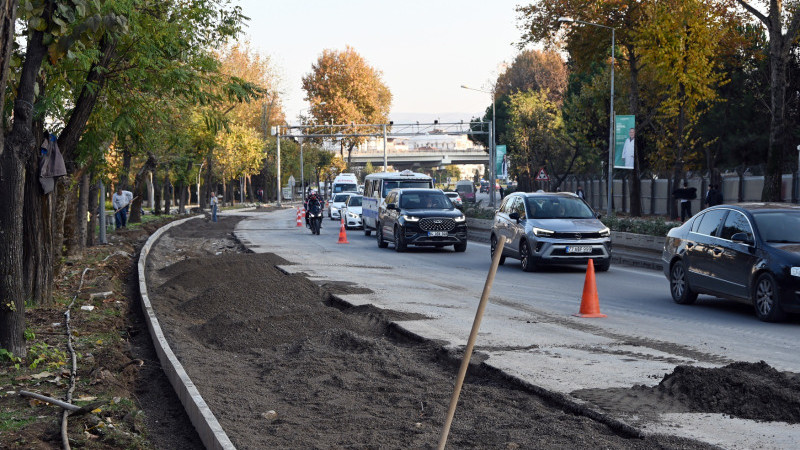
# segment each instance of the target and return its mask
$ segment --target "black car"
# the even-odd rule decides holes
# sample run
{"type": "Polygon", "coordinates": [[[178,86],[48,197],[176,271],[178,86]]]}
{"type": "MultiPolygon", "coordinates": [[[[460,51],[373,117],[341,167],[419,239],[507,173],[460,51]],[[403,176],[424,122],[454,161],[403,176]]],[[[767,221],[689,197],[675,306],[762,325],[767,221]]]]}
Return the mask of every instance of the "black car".
{"type": "Polygon", "coordinates": [[[680,304],[692,304],[696,299],[699,292],[752,304],[759,319],[766,321],[779,321],[788,313],[800,313],[800,207],[784,204],[748,203],[733,205],[718,205],[704,210],[668,233],[662,257],[673,300],[680,304]]]}
{"type": "Polygon", "coordinates": [[[393,189],[388,195],[384,204],[379,207],[376,228],[377,247],[386,248],[389,241],[393,241],[397,252],[403,252],[409,245],[443,247],[452,244],[456,252],[464,252],[467,247],[467,234],[466,219],[462,212],[457,209],[443,191],[436,189],[393,189]]]}

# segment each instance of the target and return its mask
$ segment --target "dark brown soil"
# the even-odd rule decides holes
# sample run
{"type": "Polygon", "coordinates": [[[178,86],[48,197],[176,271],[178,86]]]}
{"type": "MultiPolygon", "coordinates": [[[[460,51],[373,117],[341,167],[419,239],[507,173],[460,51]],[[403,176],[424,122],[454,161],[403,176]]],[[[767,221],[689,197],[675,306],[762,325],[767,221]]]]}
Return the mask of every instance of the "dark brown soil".
{"type": "MultiPolygon", "coordinates": [[[[459,361],[434,342],[416,340],[397,331],[390,321],[408,319],[404,315],[371,307],[350,307],[331,296],[329,291],[347,291],[360,288],[332,282],[323,289],[301,275],[288,275],[275,267],[286,262],[273,254],[238,254],[228,248],[233,222],[224,220],[211,226],[195,219],[164,236],[151,252],[148,270],[149,294],[172,348],[237,448],[432,448],[437,444],[453,387],[459,361]],[[185,257],[207,247],[211,241],[218,248],[207,256],[185,257]]],[[[554,395],[537,396],[534,390],[474,363],[465,382],[448,443],[454,448],[709,448],[703,443],[666,436],[641,437],[636,430],[603,418],[554,395]]]]}
{"type": "Polygon", "coordinates": [[[763,362],[758,363],[736,362],[720,368],[707,368],[687,366],[677,366],[671,374],[667,374],[656,387],[636,386],[629,389],[598,389],[577,391],[572,394],[587,400],[604,409],[651,419],[660,413],[679,412],[720,413],[744,419],[793,423],[800,423],[800,375],[780,372],[763,362]]]}
{"type": "Polygon", "coordinates": [[[790,423],[800,423],[800,378],[795,374],[783,374],[762,361],[758,363],[737,362],[718,369],[713,369],[685,366],[677,366],[672,374],[667,375],[655,389],[659,393],[675,397],[691,411],[700,412],[722,413],[741,418],[762,421],[780,421],[790,423]]]}

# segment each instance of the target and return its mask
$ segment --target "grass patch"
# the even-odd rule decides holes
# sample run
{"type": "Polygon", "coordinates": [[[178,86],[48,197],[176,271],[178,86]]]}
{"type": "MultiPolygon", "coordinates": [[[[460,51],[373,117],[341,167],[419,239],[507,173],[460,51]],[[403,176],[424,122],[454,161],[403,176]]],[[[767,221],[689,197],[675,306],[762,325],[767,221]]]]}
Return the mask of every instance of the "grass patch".
{"type": "Polygon", "coordinates": [[[37,420],[35,417],[19,417],[19,411],[0,411],[0,432],[5,432],[16,431],[21,429],[37,420]]]}

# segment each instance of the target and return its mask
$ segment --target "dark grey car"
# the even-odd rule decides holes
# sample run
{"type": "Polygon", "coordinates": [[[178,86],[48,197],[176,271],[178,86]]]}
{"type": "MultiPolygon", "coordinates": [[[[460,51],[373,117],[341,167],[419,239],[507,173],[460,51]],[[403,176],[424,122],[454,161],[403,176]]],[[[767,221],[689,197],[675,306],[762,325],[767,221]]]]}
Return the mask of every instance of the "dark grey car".
{"type": "Polygon", "coordinates": [[[694,304],[699,292],[752,304],[759,319],[772,322],[783,319],[787,313],[800,313],[800,207],[786,204],[743,203],[736,205],[721,205],[707,208],[668,233],[663,253],[664,271],[670,283],[670,290],[674,301],[680,304],[694,304]]]}
{"type": "Polygon", "coordinates": [[[594,211],[580,197],[570,193],[514,193],[506,197],[495,215],[490,237],[492,256],[501,235],[507,238],[499,264],[504,263],[506,257],[520,259],[523,271],[535,271],[538,266],[548,264],[587,264],[589,260],[593,260],[597,271],[608,271],[611,260],[611,244],[610,231],[597,217],[594,211]]]}

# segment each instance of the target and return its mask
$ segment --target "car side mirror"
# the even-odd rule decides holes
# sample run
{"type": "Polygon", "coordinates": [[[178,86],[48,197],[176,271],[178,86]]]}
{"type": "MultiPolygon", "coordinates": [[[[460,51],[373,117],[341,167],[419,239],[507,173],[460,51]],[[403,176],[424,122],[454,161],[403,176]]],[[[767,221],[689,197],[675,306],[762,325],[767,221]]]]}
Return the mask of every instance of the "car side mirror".
{"type": "Polygon", "coordinates": [[[394,203],[390,203],[386,205],[387,210],[397,210],[396,204],[394,203]]]}
{"type": "Polygon", "coordinates": [[[509,214],[509,218],[518,222],[519,222],[520,218],[519,213],[517,212],[513,212],[509,214]]]}
{"type": "Polygon", "coordinates": [[[754,241],[753,240],[748,234],[749,233],[740,232],[735,234],[731,236],[731,241],[742,244],[749,245],[754,245],[754,241]]]}

